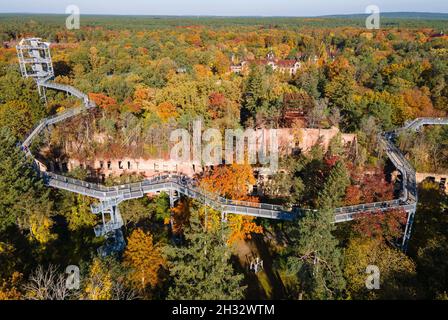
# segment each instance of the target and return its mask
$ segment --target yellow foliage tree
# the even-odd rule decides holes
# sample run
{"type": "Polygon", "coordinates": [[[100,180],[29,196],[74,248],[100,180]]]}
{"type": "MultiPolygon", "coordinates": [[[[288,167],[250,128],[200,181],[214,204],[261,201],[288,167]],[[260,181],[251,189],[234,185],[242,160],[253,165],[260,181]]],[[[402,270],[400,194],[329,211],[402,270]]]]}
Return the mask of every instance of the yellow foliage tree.
{"type": "Polygon", "coordinates": [[[10,278],[11,279],[0,281],[0,300],[19,300],[22,298],[22,294],[19,289],[19,286],[22,279],[22,274],[18,272],[14,272],[10,278]]]}
{"type": "Polygon", "coordinates": [[[91,213],[90,206],[91,202],[87,197],[80,195],[76,196],[77,201],[77,205],[71,208],[70,213],[66,216],[69,224],[69,230],[74,231],[78,230],[85,227],[88,228],[92,227],[96,225],[96,216],[91,213]]]}
{"type": "Polygon", "coordinates": [[[112,300],[112,295],[113,284],[110,271],[106,270],[103,266],[100,259],[95,258],[92,263],[89,270],[89,275],[84,290],[83,298],[89,300],[112,300]]]}
{"type": "Polygon", "coordinates": [[[194,66],[194,70],[197,77],[201,79],[210,77],[211,75],[212,77],[212,73],[209,67],[203,65],[199,65],[199,64],[194,66]]]}
{"type": "Polygon", "coordinates": [[[228,57],[220,51],[218,51],[215,55],[215,59],[213,64],[218,74],[219,73],[221,75],[228,73],[230,70],[230,61],[228,57]]]}
{"type": "Polygon", "coordinates": [[[147,109],[151,107],[151,101],[154,97],[155,93],[154,89],[149,88],[144,86],[138,85],[134,93],[133,99],[133,103],[135,111],[139,111],[142,109],[147,109]]]}
{"type": "Polygon", "coordinates": [[[0,254],[5,253],[6,253],[12,250],[12,246],[8,245],[7,243],[1,242],[0,243],[0,254]]]}
{"type": "Polygon", "coordinates": [[[131,275],[138,288],[143,292],[147,289],[149,284],[152,288],[159,282],[159,270],[165,263],[161,249],[158,245],[154,245],[152,235],[146,233],[140,229],[135,229],[128,239],[128,244],[124,254],[124,265],[131,268],[133,271],[131,275]]]}
{"type": "Polygon", "coordinates": [[[415,274],[415,266],[412,260],[399,250],[391,248],[384,243],[376,240],[356,238],[351,240],[345,254],[345,263],[344,274],[347,281],[347,289],[352,298],[357,299],[372,299],[397,297],[401,295],[402,298],[410,298],[413,293],[411,288],[406,288],[406,281],[412,278],[415,274]],[[367,290],[365,285],[367,276],[366,269],[370,265],[374,265],[378,267],[380,271],[380,290],[367,290]]]}
{"type": "Polygon", "coordinates": [[[89,51],[89,61],[92,68],[92,69],[96,70],[97,69],[101,66],[102,62],[103,59],[99,56],[99,50],[95,47],[91,47],[89,51]]]}
{"type": "Polygon", "coordinates": [[[51,218],[44,214],[39,213],[35,213],[30,216],[30,229],[31,233],[30,235],[32,239],[34,239],[42,245],[46,245],[50,241],[57,239],[57,235],[52,233],[51,229],[54,223],[51,218]]]}
{"type": "Polygon", "coordinates": [[[228,217],[228,222],[230,227],[232,231],[230,235],[228,240],[229,244],[235,243],[240,240],[251,239],[253,234],[263,234],[263,227],[256,224],[253,217],[237,215],[232,215],[228,217]]]}

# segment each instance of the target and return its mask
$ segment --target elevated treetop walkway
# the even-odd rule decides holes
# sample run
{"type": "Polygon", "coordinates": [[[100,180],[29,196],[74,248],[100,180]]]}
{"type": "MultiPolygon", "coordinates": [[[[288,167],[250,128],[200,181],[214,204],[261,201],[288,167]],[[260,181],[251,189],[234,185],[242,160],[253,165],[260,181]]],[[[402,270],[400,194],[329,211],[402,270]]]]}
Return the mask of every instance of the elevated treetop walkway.
{"type": "Polygon", "coordinates": [[[83,100],[83,106],[77,108],[73,108],[60,113],[55,115],[41,120],[35,128],[31,132],[26,138],[22,144],[23,147],[28,148],[31,144],[32,140],[42,132],[45,128],[49,126],[66,120],[70,118],[78,115],[87,109],[95,108],[97,106],[93,101],[89,100],[88,96],[80,91],[73,87],[68,85],[58,84],[48,80],[43,81],[39,81],[38,84],[39,87],[55,89],[56,90],[65,92],[70,95],[74,96],[79,99],[83,100]]]}
{"type": "MultiPolygon", "coordinates": [[[[41,172],[45,182],[48,186],[88,196],[99,200],[103,203],[118,203],[126,200],[139,198],[150,192],[165,191],[175,191],[190,197],[206,202],[227,213],[247,215],[266,218],[288,220],[292,220],[301,212],[305,212],[310,209],[290,208],[262,203],[255,203],[231,200],[210,193],[206,194],[196,186],[193,180],[186,176],[175,174],[154,177],[140,182],[108,187],[71,178],[49,172],[41,172]]],[[[394,144],[392,140],[395,136],[395,132],[380,134],[380,141],[390,160],[406,179],[403,185],[403,196],[399,199],[375,203],[369,203],[352,206],[335,208],[335,222],[341,222],[353,220],[355,215],[360,213],[379,210],[384,211],[401,207],[407,210],[416,203],[415,171],[409,163],[394,144]]],[[[35,136],[47,126],[60,122],[77,115],[88,109],[96,106],[90,101],[82,107],[68,110],[60,114],[43,120],[23,143],[23,147],[28,147],[35,136]]],[[[428,118],[420,122],[418,127],[413,126],[412,129],[421,127],[422,125],[433,124],[428,118]]],[[[68,90],[70,86],[58,86],[50,85],[61,90],[68,90]]],[[[439,124],[441,120],[435,118],[434,123],[439,124]]],[[[448,119],[443,119],[447,124],[448,119]]]]}
{"type": "MultiPolygon", "coordinates": [[[[211,193],[207,193],[196,186],[195,182],[189,177],[177,174],[163,175],[144,180],[140,182],[108,187],[75,179],[49,172],[41,172],[45,184],[51,187],[68,191],[98,199],[101,203],[92,207],[93,213],[100,213],[111,207],[115,207],[120,203],[127,200],[140,198],[149,193],[164,191],[173,191],[198,200],[226,214],[237,214],[264,218],[284,220],[293,220],[298,216],[310,210],[296,207],[288,208],[281,206],[263,203],[255,203],[231,200],[211,193]]],[[[401,197],[395,200],[335,208],[335,223],[350,221],[354,219],[358,214],[376,211],[387,211],[393,209],[403,209],[409,213],[415,212],[417,200],[417,188],[414,169],[393,142],[399,132],[406,129],[411,130],[418,130],[425,125],[448,125],[448,118],[418,118],[407,124],[402,128],[393,131],[380,134],[379,140],[388,157],[402,175],[403,180],[401,197]]],[[[33,139],[45,128],[80,114],[84,111],[96,107],[95,103],[89,100],[87,96],[71,86],[63,85],[46,80],[45,82],[39,82],[38,85],[57,90],[63,91],[84,101],[82,107],[70,109],[51,117],[42,120],[25,140],[22,145],[24,149],[28,151],[33,139]]]]}
{"type": "MultiPolygon", "coordinates": [[[[199,188],[194,180],[186,176],[176,174],[162,175],[144,180],[140,182],[108,187],[98,184],[90,183],[49,172],[40,172],[47,186],[99,199],[99,204],[91,206],[94,214],[102,213],[103,225],[95,228],[96,235],[107,235],[121,228],[123,224],[118,208],[118,204],[127,200],[141,198],[146,194],[161,191],[167,191],[171,195],[175,192],[200,201],[213,208],[222,212],[224,216],[228,214],[237,214],[265,218],[291,221],[310,210],[296,207],[289,208],[265,203],[254,203],[227,199],[216,194],[209,193],[199,188]],[[105,213],[110,214],[110,222],[105,221],[105,213]]],[[[335,208],[335,223],[350,221],[362,213],[395,209],[402,209],[409,213],[403,242],[404,248],[410,236],[411,227],[418,199],[415,170],[395,145],[394,141],[398,133],[403,130],[418,130],[425,125],[448,125],[448,118],[419,118],[405,124],[403,128],[380,134],[379,141],[386,154],[402,176],[402,190],[400,198],[395,200],[335,208]]],[[[26,138],[21,146],[28,155],[32,156],[29,148],[34,138],[50,125],[54,125],[77,115],[96,106],[94,102],[90,100],[86,94],[71,86],[56,83],[52,81],[50,76],[36,81],[40,92],[41,88],[52,89],[64,92],[81,100],[83,104],[81,107],[70,109],[51,117],[42,120],[26,138]]]]}
{"type": "Polygon", "coordinates": [[[416,131],[420,129],[422,126],[427,125],[448,125],[448,118],[433,118],[425,117],[423,118],[418,118],[406,123],[403,128],[398,129],[398,131],[401,130],[412,130],[416,131]]]}

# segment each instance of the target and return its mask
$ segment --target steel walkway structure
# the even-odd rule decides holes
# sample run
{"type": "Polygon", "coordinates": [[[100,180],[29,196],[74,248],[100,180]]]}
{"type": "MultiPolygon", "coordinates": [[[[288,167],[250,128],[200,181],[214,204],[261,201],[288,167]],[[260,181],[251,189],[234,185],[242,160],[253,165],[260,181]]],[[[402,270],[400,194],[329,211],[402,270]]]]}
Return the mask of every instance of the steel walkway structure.
{"type": "MultiPolygon", "coordinates": [[[[140,198],[149,193],[164,191],[170,194],[177,193],[196,199],[213,208],[222,212],[223,217],[228,214],[235,214],[274,219],[292,221],[300,215],[306,213],[309,209],[294,208],[290,209],[281,206],[262,203],[255,203],[226,199],[215,194],[207,193],[196,186],[195,181],[186,176],[175,174],[162,175],[144,180],[140,182],[108,187],[75,179],[49,172],[40,172],[47,186],[87,196],[99,200],[99,205],[92,205],[92,213],[103,215],[103,225],[95,228],[95,233],[99,236],[103,236],[122,227],[123,222],[117,206],[123,201],[140,198]],[[110,215],[110,220],[106,222],[105,215],[110,215]]],[[[351,221],[359,214],[368,212],[383,211],[394,209],[404,209],[408,214],[408,221],[403,242],[404,247],[409,239],[418,198],[415,171],[394,143],[398,133],[403,130],[418,130],[425,125],[448,125],[448,118],[420,118],[412,121],[402,128],[381,134],[379,140],[388,157],[402,176],[402,196],[395,200],[335,208],[335,223],[351,221]]],[[[72,87],[47,81],[39,85],[73,94],[84,101],[83,107],[71,109],[52,117],[42,120],[36,128],[27,138],[23,144],[24,148],[28,149],[34,137],[47,127],[63,121],[96,106],[93,102],[88,100],[87,96],[72,87]]]]}
{"type": "MultiPolygon", "coordinates": [[[[98,204],[92,205],[91,209],[94,214],[101,214],[103,223],[95,228],[95,235],[113,239],[104,247],[100,248],[101,254],[106,255],[112,251],[121,251],[124,247],[124,242],[121,230],[123,223],[118,207],[121,202],[144,197],[145,194],[164,191],[169,193],[171,206],[180,194],[193,198],[221,212],[224,221],[227,214],[234,214],[272,219],[291,221],[311,210],[296,207],[288,208],[281,206],[262,203],[254,203],[227,199],[200,189],[195,181],[189,177],[177,174],[162,175],[147,179],[140,182],[108,187],[75,179],[38,169],[41,176],[47,186],[87,196],[99,200],[98,204]]],[[[379,142],[388,157],[401,175],[401,194],[399,199],[388,201],[335,208],[335,223],[347,222],[353,220],[357,215],[368,212],[387,211],[393,209],[404,209],[408,215],[402,246],[406,250],[416,209],[418,199],[416,177],[416,173],[414,169],[396,146],[394,142],[400,132],[407,130],[419,131],[422,126],[429,125],[448,125],[448,118],[418,118],[407,123],[403,127],[390,132],[386,132],[379,135],[379,142]]],[[[22,144],[22,148],[28,156],[33,157],[29,149],[33,140],[46,128],[78,115],[97,106],[86,94],[71,86],[56,83],[50,78],[37,80],[38,90],[52,89],[64,92],[81,100],[83,105],[60,113],[56,115],[42,120],[26,138],[22,144]]]]}
{"type": "Polygon", "coordinates": [[[94,102],[89,100],[88,96],[73,87],[68,85],[58,84],[54,82],[47,80],[42,81],[38,81],[37,84],[39,88],[48,88],[57,90],[62,91],[79,99],[83,100],[83,107],[73,108],[48,118],[42,119],[39,123],[31,132],[26,138],[22,145],[28,149],[33,139],[37,136],[47,127],[54,124],[61,122],[70,118],[78,115],[84,111],[88,109],[95,108],[96,106],[94,102]]]}

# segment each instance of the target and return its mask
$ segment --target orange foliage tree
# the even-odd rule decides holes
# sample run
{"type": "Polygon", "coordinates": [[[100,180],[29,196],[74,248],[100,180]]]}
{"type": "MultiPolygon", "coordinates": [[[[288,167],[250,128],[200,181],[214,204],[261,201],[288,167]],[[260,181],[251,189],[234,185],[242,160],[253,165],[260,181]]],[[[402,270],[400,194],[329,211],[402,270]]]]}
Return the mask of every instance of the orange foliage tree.
{"type": "Polygon", "coordinates": [[[410,118],[425,117],[436,116],[437,114],[429,97],[429,90],[426,88],[419,89],[415,88],[413,89],[404,90],[403,95],[404,101],[407,107],[407,112],[410,116],[410,118]]]}
{"type": "MultiPolygon", "coordinates": [[[[248,196],[248,186],[256,183],[251,166],[248,164],[234,164],[227,166],[222,166],[218,167],[201,179],[200,185],[204,190],[224,196],[233,200],[246,201],[254,203],[258,202],[258,198],[252,196],[248,196]]],[[[229,244],[239,240],[250,239],[252,233],[263,233],[263,228],[255,223],[253,217],[237,215],[230,215],[228,218],[229,225],[232,231],[229,240],[229,244]]]]}
{"type": "Polygon", "coordinates": [[[153,98],[154,94],[154,89],[148,88],[143,86],[139,86],[135,89],[132,102],[129,104],[131,107],[131,111],[136,113],[140,112],[143,108],[151,106],[150,105],[150,100],[153,98]]]}
{"type": "Polygon", "coordinates": [[[163,122],[167,122],[170,118],[176,118],[178,115],[176,108],[172,103],[168,102],[163,102],[157,106],[157,114],[159,117],[163,122]]]}
{"type": "Polygon", "coordinates": [[[226,100],[225,96],[221,93],[213,92],[209,97],[209,107],[208,112],[213,120],[214,120],[223,116],[222,115],[226,106],[226,100]]]}
{"type": "Polygon", "coordinates": [[[190,210],[192,202],[191,199],[186,198],[182,198],[175,207],[171,209],[172,215],[172,221],[169,220],[171,219],[166,219],[165,224],[172,223],[172,232],[175,234],[180,234],[183,232],[185,225],[189,223],[188,222],[190,217],[190,210]]]}
{"type": "Polygon", "coordinates": [[[222,195],[233,200],[247,201],[252,202],[258,202],[257,197],[248,196],[248,186],[256,183],[251,166],[248,164],[237,164],[233,164],[228,166],[220,166],[216,168],[211,172],[201,179],[200,185],[205,190],[222,195]]]}
{"type": "Polygon", "coordinates": [[[362,192],[359,185],[350,185],[346,190],[345,201],[345,205],[349,205],[348,206],[360,204],[362,202],[361,197],[362,199],[362,192]]]}
{"type": "Polygon", "coordinates": [[[107,109],[109,109],[117,106],[117,102],[115,99],[100,93],[89,93],[89,99],[93,100],[96,104],[102,108],[107,109]]]}

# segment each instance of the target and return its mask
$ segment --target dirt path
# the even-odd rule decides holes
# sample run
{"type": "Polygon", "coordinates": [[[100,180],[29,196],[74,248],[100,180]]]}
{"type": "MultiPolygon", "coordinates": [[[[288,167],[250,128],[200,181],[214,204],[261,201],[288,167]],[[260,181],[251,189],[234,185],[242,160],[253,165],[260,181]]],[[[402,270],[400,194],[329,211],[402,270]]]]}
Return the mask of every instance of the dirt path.
{"type": "Polygon", "coordinates": [[[264,240],[262,235],[257,235],[252,239],[235,243],[235,247],[234,252],[237,256],[241,267],[244,271],[246,278],[246,282],[248,286],[248,299],[279,299],[284,298],[284,287],[277,273],[272,268],[273,261],[268,246],[264,240]],[[263,262],[264,269],[256,274],[252,271],[249,270],[250,262],[254,260],[257,257],[264,261],[263,262]]]}

